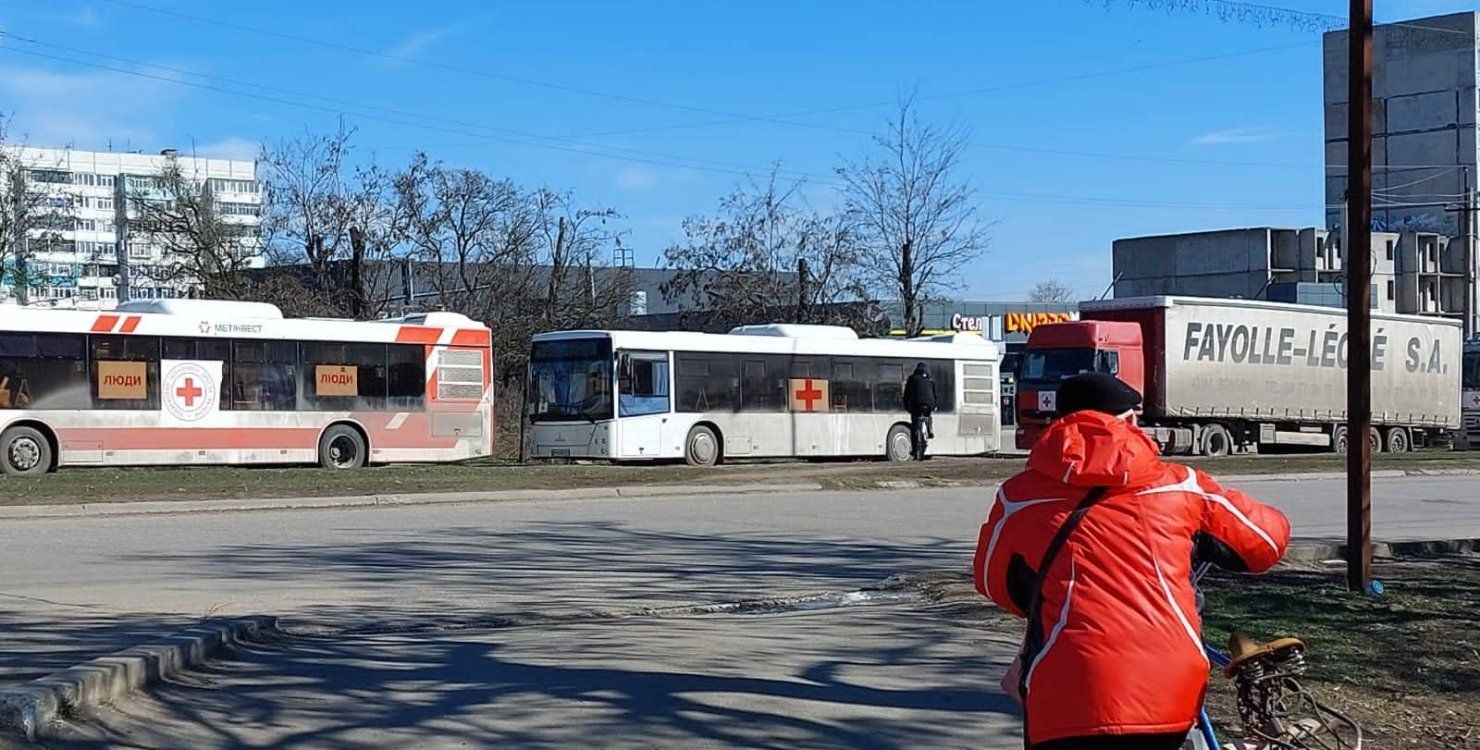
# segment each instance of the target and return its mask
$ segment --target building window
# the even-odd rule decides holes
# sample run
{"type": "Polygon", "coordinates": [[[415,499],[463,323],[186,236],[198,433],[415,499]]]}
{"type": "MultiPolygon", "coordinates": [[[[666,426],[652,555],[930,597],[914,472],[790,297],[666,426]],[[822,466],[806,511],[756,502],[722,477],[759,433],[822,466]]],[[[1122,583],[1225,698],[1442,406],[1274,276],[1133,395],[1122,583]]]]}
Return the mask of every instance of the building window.
{"type": "Polygon", "coordinates": [[[26,174],[29,180],[36,183],[59,184],[68,184],[72,183],[72,173],[66,171],[56,170],[27,170],[26,174]]]}
{"type": "Polygon", "coordinates": [[[94,199],[96,208],[103,210],[114,210],[114,199],[110,197],[108,198],[98,198],[94,199]]]}
{"type": "MultiPolygon", "coordinates": [[[[1392,301],[1395,296],[1395,281],[1389,279],[1386,283],[1386,296],[1387,300],[1392,301]]],[[[1389,247],[1391,247],[1391,243],[1389,243],[1389,247]]]]}
{"type": "MultiPolygon", "coordinates": [[[[1391,239],[1386,242],[1386,259],[1391,262],[1394,258],[1394,243],[1391,239]]],[[[1389,295],[1390,299],[1391,295],[1389,295]]]]}
{"type": "Polygon", "coordinates": [[[228,192],[248,194],[256,194],[260,192],[260,184],[253,180],[248,180],[217,178],[213,178],[208,181],[209,188],[214,192],[228,192]]]}
{"type": "Polygon", "coordinates": [[[116,186],[116,177],[113,175],[97,175],[97,185],[101,187],[106,187],[111,188],[116,186]]]}

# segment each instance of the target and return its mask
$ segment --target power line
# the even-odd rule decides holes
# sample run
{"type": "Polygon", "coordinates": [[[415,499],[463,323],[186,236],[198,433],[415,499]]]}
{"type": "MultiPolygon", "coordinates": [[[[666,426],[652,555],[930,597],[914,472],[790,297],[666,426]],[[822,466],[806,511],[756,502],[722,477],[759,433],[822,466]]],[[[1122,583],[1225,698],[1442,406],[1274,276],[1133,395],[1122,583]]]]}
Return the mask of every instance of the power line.
{"type": "MultiPolygon", "coordinates": [[[[404,126],[481,138],[496,142],[524,145],[563,152],[742,176],[749,176],[766,171],[745,166],[712,160],[576,142],[584,148],[565,147],[543,142],[554,139],[522,131],[490,127],[411,112],[357,103],[256,84],[236,83],[281,93],[332,102],[340,102],[352,107],[391,113],[409,120],[364,113],[345,113],[343,109],[313,104],[286,98],[238,90],[63,56],[12,47],[2,47],[2,51],[75,64],[137,77],[214,92],[342,115],[347,114],[366,119],[404,126]],[[424,120],[437,120],[456,123],[485,130],[496,130],[510,134],[503,137],[457,128],[442,127],[430,124],[424,120]]],[[[108,56],[100,56],[167,71],[212,80],[211,76],[108,56]]],[[[779,170],[783,173],[810,179],[831,180],[831,176],[826,176],[794,170],[779,170]]],[[[0,36],[33,43],[44,44],[1,31],[0,36]]]]}
{"type": "MultiPolygon", "coordinates": [[[[898,100],[880,101],[815,109],[780,115],[753,115],[533,80],[463,66],[440,63],[336,43],[313,38],[156,7],[128,0],[101,0],[112,4],[183,19],[377,58],[560,91],[667,108],[723,116],[718,120],[564,136],[535,136],[539,139],[563,140],[642,133],[747,122],[759,122],[870,137],[875,134],[867,130],[794,120],[800,117],[876,108],[896,105],[898,100]]],[[[1245,51],[1202,56],[1031,81],[982,87],[919,97],[923,101],[944,100],[1057,83],[1092,79],[1102,77],[1234,58],[1303,46],[1311,42],[1303,42],[1265,47],[1245,51]]],[[[1071,157],[1226,166],[1248,166],[1290,168],[1309,168],[1306,164],[1149,156],[1036,148],[1010,144],[967,142],[973,148],[1071,157]]]]}

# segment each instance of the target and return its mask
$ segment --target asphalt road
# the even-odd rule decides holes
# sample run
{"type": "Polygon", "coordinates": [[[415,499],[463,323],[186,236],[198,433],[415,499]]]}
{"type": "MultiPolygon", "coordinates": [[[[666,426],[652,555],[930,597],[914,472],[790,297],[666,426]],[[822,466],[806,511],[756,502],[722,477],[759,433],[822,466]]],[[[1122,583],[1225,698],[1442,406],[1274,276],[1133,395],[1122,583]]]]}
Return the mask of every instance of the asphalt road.
{"type": "MultiPolygon", "coordinates": [[[[28,678],[184,625],[204,615],[276,613],[297,633],[320,636],[349,629],[351,640],[334,640],[380,671],[359,694],[370,712],[382,689],[433,705],[421,713],[364,716],[388,732],[406,722],[425,729],[486,711],[494,694],[423,695],[394,680],[396,670],[427,672],[426,680],[505,680],[501,659],[482,655],[488,674],[439,672],[421,663],[469,650],[548,654],[555,665],[568,650],[582,678],[611,669],[648,671],[726,679],[764,662],[772,680],[807,680],[817,657],[855,636],[880,644],[912,637],[896,630],[922,611],[884,618],[834,613],[823,627],[801,618],[754,625],[765,638],[782,639],[796,655],[784,658],[721,623],[712,630],[727,637],[678,639],[660,619],[640,626],[633,620],[603,619],[639,609],[853,591],[905,571],[964,570],[992,494],[987,488],[527,502],[470,505],[23,521],[0,524],[0,681],[28,678]],[[506,618],[534,614],[593,615],[591,624],[483,632],[506,618]],[[634,651],[587,650],[588,628],[631,633],[634,651]],[[384,638],[407,638],[407,664],[391,659],[384,638]]],[[[236,697],[282,717],[328,710],[319,702],[357,680],[354,664],[300,648],[248,657],[224,685],[289,686],[264,695],[215,692],[216,715],[202,708],[194,720],[205,727],[230,719],[236,697]]],[[[1480,482],[1475,477],[1378,479],[1374,494],[1376,535],[1380,540],[1480,537],[1480,482]]],[[[1300,539],[1334,539],[1345,533],[1341,481],[1252,481],[1241,488],[1286,510],[1300,539]]],[[[987,648],[959,627],[937,645],[945,655],[915,670],[930,684],[968,692],[989,681],[1010,645],[987,648]],[[970,680],[949,664],[967,658],[970,680]]],[[[585,688],[543,698],[578,714],[593,737],[615,731],[621,712],[586,705],[585,688]]],[[[192,712],[163,714],[157,705],[140,708],[144,721],[119,720],[110,731],[144,731],[153,721],[188,738],[192,712]]],[[[325,747],[369,746],[344,710],[319,716],[325,732],[355,736],[325,747]]],[[[680,732],[669,745],[722,747],[767,744],[746,735],[711,737],[680,732]]],[[[849,734],[794,734],[773,725],[775,744],[849,745],[849,734]]],[[[765,694],[744,699],[732,721],[753,710],[780,717],[800,711],[765,694]]],[[[867,706],[850,705],[814,717],[828,727],[870,722],[867,706]]],[[[882,644],[860,680],[898,680],[882,644]]],[[[217,733],[220,745],[287,740],[288,735],[217,733]]],[[[630,700],[671,702],[672,686],[645,683],[630,700]]],[[[972,693],[973,710],[1002,714],[989,698],[972,693]]],[[[164,693],[175,709],[211,700],[164,693]]],[[[929,709],[895,707],[919,712],[898,720],[931,725],[929,709]]],[[[511,679],[520,684],[536,679],[525,660],[511,679]]],[[[647,735],[634,729],[614,744],[642,745],[647,735]]],[[[537,722],[509,724],[507,730],[542,735],[537,722]]],[[[931,744],[956,745],[963,735],[950,734],[931,744]]],[[[414,744],[429,744],[436,731],[416,737],[414,744]]]]}

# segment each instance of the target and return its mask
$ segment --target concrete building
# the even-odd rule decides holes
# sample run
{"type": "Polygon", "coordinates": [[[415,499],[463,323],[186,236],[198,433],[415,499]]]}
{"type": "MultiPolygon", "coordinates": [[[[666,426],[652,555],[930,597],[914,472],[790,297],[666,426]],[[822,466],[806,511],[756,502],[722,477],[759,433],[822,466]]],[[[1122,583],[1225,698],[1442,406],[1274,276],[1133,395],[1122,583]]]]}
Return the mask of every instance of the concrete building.
{"type": "MultiPolygon", "coordinates": [[[[210,190],[225,221],[242,225],[253,235],[260,224],[261,192],[254,161],[188,157],[167,150],[158,155],[26,147],[15,150],[16,161],[25,171],[25,188],[45,194],[57,220],[53,230],[58,241],[32,246],[23,256],[29,289],[16,289],[13,273],[6,272],[0,284],[0,298],[32,304],[108,309],[115,305],[123,288],[129,298],[171,298],[189,295],[189,283],[161,271],[170,261],[164,248],[131,230],[130,196],[149,197],[158,190],[154,179],[173,157],[185,175],[210,190]]],[[[16,258],[6,258],[7,265],[13,266],[16,258]]]]}
{"type": "MultiPolygon", "coordinates": [[[[1374,227],[1381,230],[1424,232],[1462,238],[1460,212],[1453,210],[1468,191],[1476,188],[1479,141],[1477,137],[1477,78],[1480,74],[1480,13],[1471,12],[1379,25],[1374,30],[1373,111],[1374,227]]],[[[1348,35],[1343,31],[1327,33],[1324,38],[1324,100],[1327,226],[1334,229],[1344,225],[1343,216],[1346,186],[1348,111],[1348,35]]]]}
{"type": "MultiPolygon", "coordinates": [[[[1259,227],[1121,239],[1113,243],[1114,296],[1118,298],[1157,295],[1179,295],[1251,299],[1345,307],[1343,251],[1341,234],[1314,228],[1299,229],[1259,227]]],[[[1427,315],[1463,319],[1469,278],[1465,272],[1464,243],[1438,234],[1415,232],[1373,232],[1373,308],[1386,312],[1427,315]]]]}

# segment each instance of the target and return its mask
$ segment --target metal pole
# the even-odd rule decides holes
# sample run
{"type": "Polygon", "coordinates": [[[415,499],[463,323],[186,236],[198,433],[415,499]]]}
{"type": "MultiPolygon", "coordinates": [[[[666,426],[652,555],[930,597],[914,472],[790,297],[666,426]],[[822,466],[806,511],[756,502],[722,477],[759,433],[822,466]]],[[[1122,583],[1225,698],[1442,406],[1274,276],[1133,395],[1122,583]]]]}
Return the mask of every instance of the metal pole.
{"type": "Polygon", "coordinates": [[[1372,0],[1350,0],[1349,55],[1348,211],[1347,292],[1348,326],[1348,450],[1347,457],[1348,491],[1348,522],[1347,555],[1349,588],[1358,592],[1366,589],[1371,579],[1370,471],[1371,467],[1371,331],[1370,294],[1372,267],[1371,238],[1372,140],[1371,121],[1372,39],[1373,31],[1372,0]]]}

